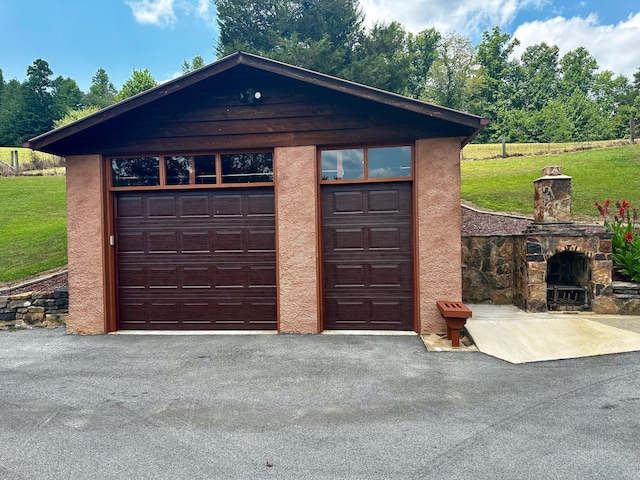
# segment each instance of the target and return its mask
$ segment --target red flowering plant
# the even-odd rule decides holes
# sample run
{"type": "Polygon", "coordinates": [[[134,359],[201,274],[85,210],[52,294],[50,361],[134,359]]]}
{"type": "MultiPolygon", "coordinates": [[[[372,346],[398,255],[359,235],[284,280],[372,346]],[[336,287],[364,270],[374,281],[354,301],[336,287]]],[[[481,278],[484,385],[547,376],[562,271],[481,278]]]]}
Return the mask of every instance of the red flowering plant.
{"type": "Polygon", "coordinates": [[[601,215],[604,219],[604,226],[607,231],[612,233],[612,257],[613,261],[619,268],[620,272],[634,282],[640,282],[640,229],[635,225],[638,220],[638,215],[635,207],[631,207],[628,201],[624,200],[621,202],[617,201],[615,204],[616,209],[613,215],[610,214],[609,209],[611,202],[607,200],[602,204],[596,202],[595,205],[601,215]]]}

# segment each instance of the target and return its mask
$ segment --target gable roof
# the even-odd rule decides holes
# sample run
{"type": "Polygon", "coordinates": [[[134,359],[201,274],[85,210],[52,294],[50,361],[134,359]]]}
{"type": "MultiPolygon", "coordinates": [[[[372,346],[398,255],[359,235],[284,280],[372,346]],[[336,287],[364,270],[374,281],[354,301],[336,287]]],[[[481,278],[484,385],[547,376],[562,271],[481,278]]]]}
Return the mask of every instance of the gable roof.
{"type": "MultiPolygon", "coordinates": [[[[488,119],[421,101],[342,79],[269,59],[245,52],[237,52],[208,65],[122,101],[81,119],[33,138],[26,143],[26,147],[65,156],[77,153],[73,147],[75,141],[80,140],[90,130],[142,109],[156,102],[169,98],[201,83],[215,78],[242,66],[252,68],[284,78],[301,82],[310,86],[321,88],[380,105],[418,115],[431,122],[436,122],[453,127],[451,136],[461,136],[463,145],[468,142],[488,124],[488,119]]],[[[98,150],[92,153],[103,153],[98,150]]]]}

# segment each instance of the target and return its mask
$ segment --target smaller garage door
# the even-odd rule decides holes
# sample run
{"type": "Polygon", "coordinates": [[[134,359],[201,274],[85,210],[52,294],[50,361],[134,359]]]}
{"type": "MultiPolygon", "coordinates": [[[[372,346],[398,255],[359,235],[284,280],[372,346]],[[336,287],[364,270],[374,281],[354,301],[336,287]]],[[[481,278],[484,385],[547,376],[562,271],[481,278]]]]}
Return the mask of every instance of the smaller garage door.
{"type": "Polygon", "coordinates": [[[324,327],[330,329],[413,330],[413,289],[411,199],[411,183],[392,183],[337,185],[326,185],[322,186],[324,279],[324,327]]]}
{"type": "Polygon", "coordinates": [[[120,329],[168,329],[183,330],[206,329],[277,329],[275,254],[275,224],[273,187],[264,188],[184,191],[122,192],[116,195],[115,202],[118,320],[120,329]]]}

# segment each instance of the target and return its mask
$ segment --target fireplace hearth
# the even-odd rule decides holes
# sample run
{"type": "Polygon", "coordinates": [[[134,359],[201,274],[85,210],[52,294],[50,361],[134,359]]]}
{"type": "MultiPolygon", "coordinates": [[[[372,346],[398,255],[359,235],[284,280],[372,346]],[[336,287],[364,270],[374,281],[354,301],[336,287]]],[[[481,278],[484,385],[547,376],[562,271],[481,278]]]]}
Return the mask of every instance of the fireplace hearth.
{"type": "Polygon", "coordinates": [[[535,191],[534,198],[535,222],[515,241],[514,250],[516,263],[515,282],[515,304],[524,310],[534,312],[557,311],[591,311],[595,298],[611,281],[611,247],[610,234],[603,231],[591,233],[571,221],[571,177],[562,174],[562,167],[555,166],[543,168],[543,176],[534,182],[535,191]]]}

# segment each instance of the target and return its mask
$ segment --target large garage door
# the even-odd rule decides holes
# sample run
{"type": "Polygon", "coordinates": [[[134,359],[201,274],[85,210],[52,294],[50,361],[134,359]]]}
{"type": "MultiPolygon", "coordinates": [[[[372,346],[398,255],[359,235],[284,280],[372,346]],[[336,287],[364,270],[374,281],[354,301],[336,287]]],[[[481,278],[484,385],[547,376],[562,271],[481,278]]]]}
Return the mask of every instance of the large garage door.
{"type": "Polygon", "coordinates": [[[413,285],[411,209],[411,183],[380,183],[379,184],[323,185],[322,190],[324,270],[324,327],[330,329],[413,330],[413,285]]]}
{"type": "Polygon", "coordinates": [[[273,188],[178,191],[121,192],[116,195],[115,202],[118,320],[120,329],[170,329],[183,330],[206,329],[276,329],[275,225],[273,188]]]}

